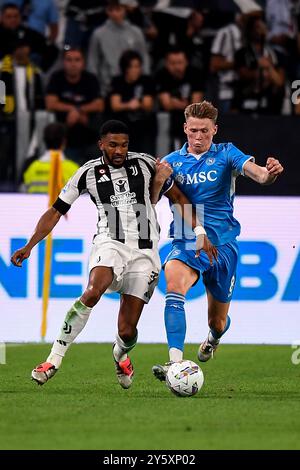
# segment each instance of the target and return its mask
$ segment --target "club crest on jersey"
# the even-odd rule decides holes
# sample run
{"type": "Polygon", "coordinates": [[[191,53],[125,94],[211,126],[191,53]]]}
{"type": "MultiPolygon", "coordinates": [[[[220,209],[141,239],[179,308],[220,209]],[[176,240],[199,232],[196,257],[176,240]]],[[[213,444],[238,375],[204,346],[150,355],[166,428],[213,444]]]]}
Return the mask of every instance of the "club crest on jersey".
{"type": "Polygon", "coordinates": [[[215,158],[211,157],[210,157],[206,159],[206,164],[209,165],[209,166],[214,164],[215,162],[215,158]]]}
{"type": "Polygon", "coordinates": [[[131,170],[132,174],[132,176],[137,176],[138,174],[138,170],[136,165],[133,165],[128,168],[131,170]]]}
{"type": "Polygon", "coordinates": [[[185,181],[185,175],[181,172],[179,172],[175,177],[176,182],[180,184],[183,184],[185,181]]]}

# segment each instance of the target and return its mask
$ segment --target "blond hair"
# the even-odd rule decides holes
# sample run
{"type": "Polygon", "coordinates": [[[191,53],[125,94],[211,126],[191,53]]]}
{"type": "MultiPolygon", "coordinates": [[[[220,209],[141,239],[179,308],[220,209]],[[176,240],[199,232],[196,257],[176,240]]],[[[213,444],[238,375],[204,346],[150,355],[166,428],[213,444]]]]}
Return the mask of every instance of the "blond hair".
{"type": "Polygon", "coordinates": [[[203,101],[198,103],[193,103],[187,106],[185,109],[184,113],[186,121],[191,117],[197,118],[201,119],[206,118],[210,119],[216,124],[217,119],[218,115],[218,110],[214,107],[212,103],[207,101],[203,101]]]}

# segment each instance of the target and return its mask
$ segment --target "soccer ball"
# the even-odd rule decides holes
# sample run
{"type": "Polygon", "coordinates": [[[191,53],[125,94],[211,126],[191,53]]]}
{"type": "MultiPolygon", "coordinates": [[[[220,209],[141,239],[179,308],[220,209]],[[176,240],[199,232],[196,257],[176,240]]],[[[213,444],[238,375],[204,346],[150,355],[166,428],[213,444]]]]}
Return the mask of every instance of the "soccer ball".
{"type": "Polygon", "coordinates": [[[204,378],[203,373],[201,369],[197,364],[192,361],[188,360],[184,360],[182,361],[173,363],[169,368],[167,373],[166,380],[166,385],[175,395],[184,397],[188,396],[192,396],[196,394],[202,387],[204,382],[204,378]]]}

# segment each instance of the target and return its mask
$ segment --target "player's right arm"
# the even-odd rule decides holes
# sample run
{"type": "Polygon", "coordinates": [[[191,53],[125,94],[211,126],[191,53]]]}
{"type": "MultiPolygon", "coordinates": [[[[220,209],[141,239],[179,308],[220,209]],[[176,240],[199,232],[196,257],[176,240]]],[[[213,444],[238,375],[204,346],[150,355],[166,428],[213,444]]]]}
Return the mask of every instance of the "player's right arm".
{"type": "Polygon", "coordinates": [[[174,181],[170,178],[173,172],[171,165],[167,162],[161,162],[159,158],[157,158],[155,166],[155,175],[151,185],[151,202],[155,205],[159,200],[163,192],[164,192],[170,189],[174,181]]]}
{"type": "Polygon", "coordinates": [[[60,219],[61,215],[54,207],[51,207],[42,215],[38,222],[34,232],[32,236],[28,242],[25,246],[15,251],[11,258],[11,261],[15,266],[20,267],[22,266],[22,262],[30,256],[32,248],[39,242],[47,236],[53,229],[60,219]]]}
{"type": "Polygon", "coordinates": [[[30,256],[32,248],[49,234],[53,229],[60,219],[62,215],[65,215],[73,203],[86,188],[86,176],[88,169],[88,165],[79,168],[62,190],[59,196],[51,208],[50,208],[43,214],[39,220],[32,236],[25,246],[15,251],[11,257],[11,261],[15,266],[22,267],[22,262],[30,256]]]}
{"type": "Polygon", "coordinates": [[[262,185],[269,185],[275,182],[278,176],[283,172],[283,168],[279,161],[273,157],[269,157],[266,162],[266,166],[264,167],[258,165],[253,162],[249,161],[244,165],[244,174],[253,180],[262,185]]]}

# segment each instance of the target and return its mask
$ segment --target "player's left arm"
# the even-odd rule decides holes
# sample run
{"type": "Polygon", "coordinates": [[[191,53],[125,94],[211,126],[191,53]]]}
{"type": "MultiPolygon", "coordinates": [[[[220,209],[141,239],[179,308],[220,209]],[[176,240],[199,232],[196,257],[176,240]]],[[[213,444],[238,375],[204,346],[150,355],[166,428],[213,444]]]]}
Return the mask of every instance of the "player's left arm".
{"type": "Polygon", "coordinates": [[[260,166],[249,160],[245,164],[243,168],[244,175],[250,178],[258,183],[262,185],[269,185],[275,182],[278,176],[282,173],[284,169],[280,162],[276,159],[272,157],[268,157],[265,167],[260,166]]]}

